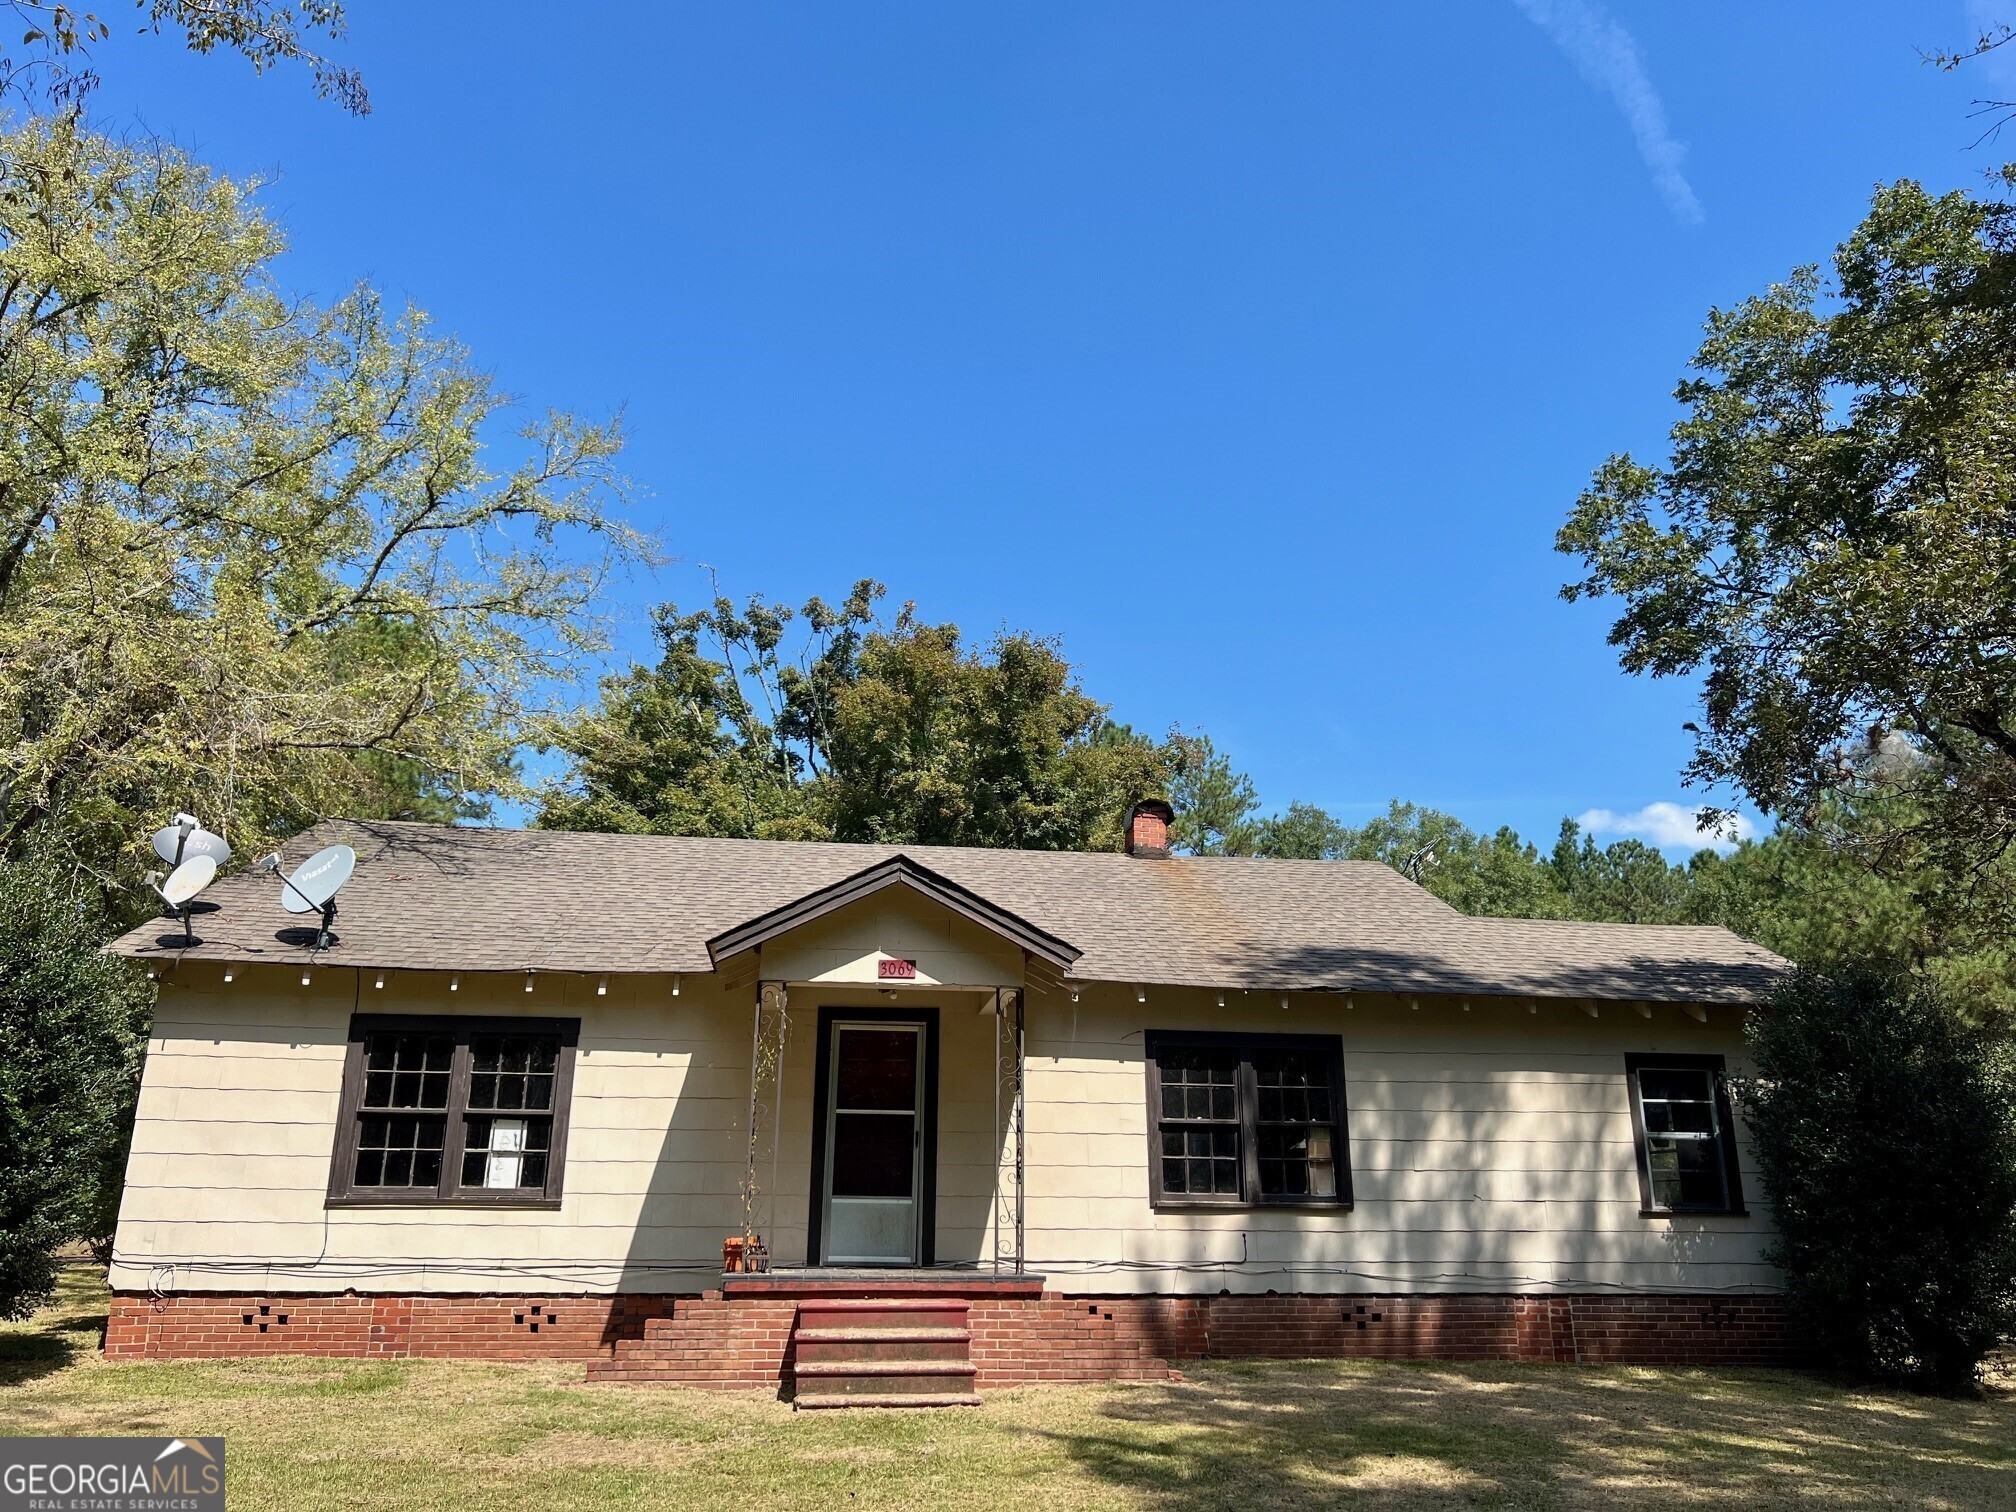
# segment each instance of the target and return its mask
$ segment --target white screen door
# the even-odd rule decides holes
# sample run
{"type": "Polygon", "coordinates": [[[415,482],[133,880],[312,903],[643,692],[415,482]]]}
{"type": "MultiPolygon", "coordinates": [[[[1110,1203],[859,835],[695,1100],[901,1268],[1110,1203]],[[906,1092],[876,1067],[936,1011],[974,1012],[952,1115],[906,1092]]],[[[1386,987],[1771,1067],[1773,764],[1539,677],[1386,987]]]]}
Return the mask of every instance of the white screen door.
{"type": "Polygon", "coordinates": [[[822,1264],[918,1264],[923,1094],[921,1026],[860,1022],[833,1024],[828,1088],[822,1264]]]}

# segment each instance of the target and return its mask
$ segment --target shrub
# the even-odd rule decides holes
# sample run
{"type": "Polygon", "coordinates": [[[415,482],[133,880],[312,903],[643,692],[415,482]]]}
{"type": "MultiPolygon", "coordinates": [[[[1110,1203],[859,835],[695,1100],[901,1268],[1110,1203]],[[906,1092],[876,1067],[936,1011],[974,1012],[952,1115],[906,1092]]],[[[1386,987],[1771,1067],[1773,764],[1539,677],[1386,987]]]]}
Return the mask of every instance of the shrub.
{"type": "Polygon", "coordinates": [[[101,954],[99,944],[113,931],[92,902],[96,894],[53,866],[31,860],[0,863],[0,1318],[23,1316],[51,1294],[55,1251],[64,1244],[109,1236],[116,1214],[152,990],[129,964],[101,954]]]}
{"type": "Polygon", "coordinates": [[[1932,990],[1886,970],[1853,966],[1825,974],[1804,969],[1783,981],[1769,1008],[1751,1016],[1755,1074],[1738,1086],[1764,1189],[1776,1213],[1779,1237],[1769,1257],[1785,1271],[1794,1314],[1829,1361],[1857,1375],[1945,1389],[1972,1381],[1984,1356],[2016,1323],[2016,1073],[2006,1043],[1969,1024],[1932,990]]]}

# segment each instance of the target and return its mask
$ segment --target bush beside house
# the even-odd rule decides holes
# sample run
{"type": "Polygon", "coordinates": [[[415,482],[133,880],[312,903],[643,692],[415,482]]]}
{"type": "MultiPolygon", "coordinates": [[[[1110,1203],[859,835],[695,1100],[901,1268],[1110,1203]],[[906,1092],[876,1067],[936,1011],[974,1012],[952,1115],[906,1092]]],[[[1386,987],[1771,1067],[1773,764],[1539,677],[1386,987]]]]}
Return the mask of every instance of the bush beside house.
{"type": "Polygon", "coordinates": [[[2008,1042],[1971,1025],[1933,990],[1885,970],[1855,967],[1830,975],[1801,970],[1782,983],[1769,1010],[1753,1015],[1754,1075],[1740,1088],[1764,1187],[1775,1211],[1779,1236],[1772,1256],[1787,1274],[1794,1313],[1826,1360],[1857,1375],[1945,1389],[1971,1383],[1987,1353],[2016,1328],[2016,1059],[2008,1042]]]}

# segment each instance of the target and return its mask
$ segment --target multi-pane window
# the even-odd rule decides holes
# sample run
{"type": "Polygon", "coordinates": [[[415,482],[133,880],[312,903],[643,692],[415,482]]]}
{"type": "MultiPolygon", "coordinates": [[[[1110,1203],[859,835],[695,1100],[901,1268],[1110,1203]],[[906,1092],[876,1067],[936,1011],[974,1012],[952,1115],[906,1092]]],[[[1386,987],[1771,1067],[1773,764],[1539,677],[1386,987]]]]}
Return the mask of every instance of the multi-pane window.
{"type": "Polygon", "coordinates": [[[1647,1212],[1732,1213],[1743,1207],[1721,1057],[1632,1055],[1626,1057],[1643,1206],[1647,1212]]]}
{"type": "Polygon", "coordinates": [[[447,1036],[386,1031],[366,1035],[362,1047],[364,1071],[353,1178],[355,1185],[377,1189],[436,1189],[440,1184],[455,1043],[447,1036]]]}
{"type": "Polygon", "coordinates": [[[1303,1198],[1334,1199],[1337,1194],[1333,1132],[1338,1122],[1329,1059],[1312,1050],[1261,1051],[1254,1060],[1257,1095],[1256,1118],[1260,1190],[1263,1198],[1303,1198]]]}
{"type": "Polygon", "coordinates": [[[1162,1205],[1349,1205],[1350,1197],[1340,1044],[1332,1037],[1151,1033],[1147,1037],[1149,1087],[1152,1119],[1151,1184],[1153,1200],[1162,1205]]]}
{"type": "Polygon", "coordinates": [[[575,1020],[458,1018],[416,1019],[360,1014],[353,1022],[343,1109],[328,1195],[335,1202],[558,1202],[568,1094],[577,1026],[575,1020]]]}
{"type": "Polygon", "coordinates": [[[1238,1198],[1241,1192],[1240,1126],[1237,1093],[1238,1057],[1230,1050],[1172,1049],[1160,1060],[1160,1158],[1162,1189],[1166,1195],[1238,1198]]]}
{"type": "Polygon", "coordinates": [[[558,1035],[473,1035],[470,1042],[471,1069],[461,1185],[492,1190],[539,1190],[545,1187],[560,1044],[558,1035]]]}

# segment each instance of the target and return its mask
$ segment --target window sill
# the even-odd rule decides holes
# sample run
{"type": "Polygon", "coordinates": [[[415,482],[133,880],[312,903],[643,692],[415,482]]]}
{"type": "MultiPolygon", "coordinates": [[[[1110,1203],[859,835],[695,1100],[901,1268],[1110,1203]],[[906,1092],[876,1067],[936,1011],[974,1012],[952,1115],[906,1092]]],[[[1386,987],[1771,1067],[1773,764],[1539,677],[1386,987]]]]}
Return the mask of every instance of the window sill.
{"type": "Polygon", "coordinates": [[[354,1208],[449,1209],[494,1209],[560,1211],[562,1205],[561,1198],[506,1196],[467,1196],[448,1198],[408,1195],[390,1196],[350,1195],[325,1197],[325,1209],[354,1208]]]}
{"type": "Polygon", "coordinates": [[[1747,1209],[1742,1207],[1711,1209],[1668,1209],[1641,1207],[1638,1214],[1643,1218],[1702,1218],[1715,1217],[1746,1218],[1750,1216],[1747,1209]]]}
{"type": "Polygon", "coordinates": [[[1303,1213],[1336,1213],[1353,1211],[1354,1202],[1332,1199],[1267,1201],[1258,1203],[1190,1200],[1165,1198],[1150,1204],[1153,1212],[1211,1213],[1216,1212],[1245,1213],[1278,1212],[1303,1213]]]}

